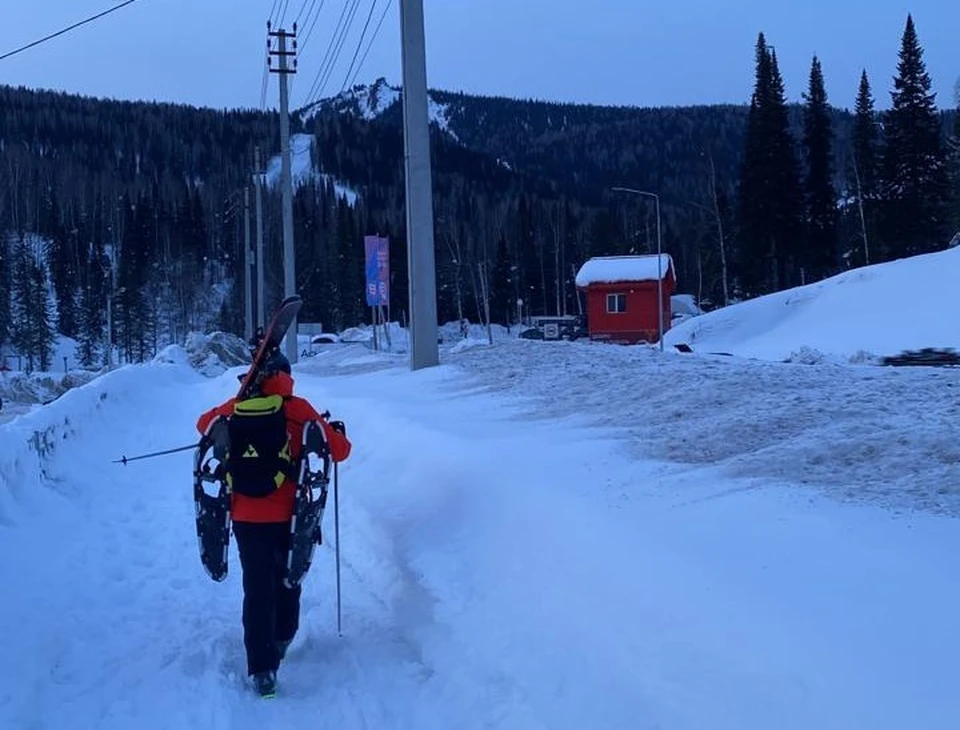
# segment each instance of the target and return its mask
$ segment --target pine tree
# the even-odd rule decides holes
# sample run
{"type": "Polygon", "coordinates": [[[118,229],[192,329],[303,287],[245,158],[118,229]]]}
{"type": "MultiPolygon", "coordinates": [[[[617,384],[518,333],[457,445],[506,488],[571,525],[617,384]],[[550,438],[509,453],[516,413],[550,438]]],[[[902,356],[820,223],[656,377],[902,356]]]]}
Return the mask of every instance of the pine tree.
{"type": "Polygon", "coordinates": [[[871,242],[876,244],[876,236],[878,208],[879,142],[879,127],[872,92],[866,70],[862,71],[856,102],[852,138],[852,152],[848,175],[850,188],[854,191],[857,199],[855,248],[861,251],[856,262],[869,264],[871,260],[870,250],[871,242]]]}
{"type": "Polygon", "coordinates": [[[946,242],[946,201],[948,186],[946,160],[942,142],[940,117],[935,105],[935,94],[931,92],[931,80],[926,68],[912,17],[908,16],[899,54],[898,72],[891,95],[892,107],[884,119],[885,145],[883,158],[884,236],[886,245],[884,253],[892,257],[929,252],[943,248],[946,242]]]}
{"type": "Polygon", "coordinates": [[[837,219],[836,194],[833,184],[832,156],[833,136],[831,118],[820,60],[814,55],[810,73],[809,92],[805,94],[804,121],[804,142],[807,164],[806,197],[808,233],[807,250],[801,261],[807,270],[807,280],[822,278],[832,273],[837,265],[837,219]]]}
{"type": "Polygon", "coordinates": [[[739,266],[739,288],[745,295],[756,295],[774,291],[799,281],[797,259],[801,252],[802,232],[802,197],[799,179],[799,169],[794,140],[790,132],[784,85],[779,71],[775,53],[767,46],[765,38],[761,32],[756,47],[756,81],[748,115],[746,139],[740,178],[737,257],[739,266]]]}

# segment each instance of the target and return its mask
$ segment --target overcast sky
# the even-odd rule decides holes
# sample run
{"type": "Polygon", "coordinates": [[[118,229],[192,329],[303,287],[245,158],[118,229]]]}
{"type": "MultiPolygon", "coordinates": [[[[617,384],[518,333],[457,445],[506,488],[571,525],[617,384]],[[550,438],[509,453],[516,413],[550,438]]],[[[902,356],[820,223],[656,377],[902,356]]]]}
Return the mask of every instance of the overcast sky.
{"type": "MultiPolygon", "coordinates": [[[[820,55],[832,104],[852,107],[861,68],[867,68],[880,107],[887,105],[906,13],[913,12],[940,106],[952,106],[953,86],[960,72],[960,2],[945,0],[808,0],[801,2],[767,0],[478,0],[425,0],[429,86],[476,93],[563,101],[652,106],[749,101],[753,78],[753,45],[761,29],[777,51],[790,100],[798,100],[805,87],[812,54],[820,55]]],[[[58,39],[0,62],[0,83],[57,89],[109,97],[164,100],[219,107],[260,107],[266,22],[274,0],[138,0],[134,4],[58,39]]],[[[116,4],[117,0],[3,0],[0,54],[116,4]]],[[[303,49],[292,102],[301,105],[317,73],[346,0],[324,0],[318,24],[303,49]]],[[[381,76],[400,84],[399,0],[394,1],[357,81],[364,83],[381,76]]],[[[360,0],[355,22],[322,95],[339,92],[372,0],[360,0]]],[[[278,0],[280,6],[288,2],[287,25],[314,0],[278,0]]],[[[378,0],[371,25],[375,25],[387,0],[378,0]]],[[[272,84],[268,104],[275,105],[276,85],[272,84]]]]}

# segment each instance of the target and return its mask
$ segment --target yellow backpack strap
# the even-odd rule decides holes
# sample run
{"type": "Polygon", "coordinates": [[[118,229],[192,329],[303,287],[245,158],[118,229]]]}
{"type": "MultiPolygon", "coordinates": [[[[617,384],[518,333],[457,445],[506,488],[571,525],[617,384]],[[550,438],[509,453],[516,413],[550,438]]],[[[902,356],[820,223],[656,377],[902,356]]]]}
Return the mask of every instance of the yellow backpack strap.
{"type": "Polygon", "coordinates": [[[284,403],[283,397],[279,395],[272,395],[253,398],[241,401],[237,401],[234,405],[234,414],[245,416],[272,415],[283,409],[284,403]]]}

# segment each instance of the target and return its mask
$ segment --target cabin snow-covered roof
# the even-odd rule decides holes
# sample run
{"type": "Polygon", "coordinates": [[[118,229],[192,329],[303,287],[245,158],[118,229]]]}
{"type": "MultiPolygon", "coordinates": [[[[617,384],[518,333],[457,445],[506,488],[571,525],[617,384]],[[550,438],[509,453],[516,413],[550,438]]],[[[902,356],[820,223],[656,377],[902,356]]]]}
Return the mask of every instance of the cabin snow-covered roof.
{"type": "MultiPolygon", "coordinates": [[[[583,264],[576,276],[576,286],[586,287],[592,284],[646,281],[658,281],[658,254],[647,255],[613,256],[591,258],[583,264]]],[[[669,254],[660,254],[659,268],[660,278],[666,279],[673,264],[669,254]]]]}

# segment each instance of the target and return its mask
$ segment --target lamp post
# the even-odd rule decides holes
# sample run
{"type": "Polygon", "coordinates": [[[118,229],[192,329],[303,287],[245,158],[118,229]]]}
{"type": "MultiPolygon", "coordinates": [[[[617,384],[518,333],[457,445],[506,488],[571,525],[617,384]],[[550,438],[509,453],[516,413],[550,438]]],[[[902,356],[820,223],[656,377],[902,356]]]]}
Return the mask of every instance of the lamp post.
{"type": "Polygon", "coordinates": [[[662,267],[662,255],[661,222],[659,195],[655,193],[624,187],[612,187],[613,191],[626,193],[654,198],[656,206],[657,228],[657,259],[658,263],[657,267],[658,271],[657,287],[658,299],[658,337],[660,351],[664,350],[663,336],[664,332],[663,321],[663,311],[662,280],[663,276],[662,267]]]}

